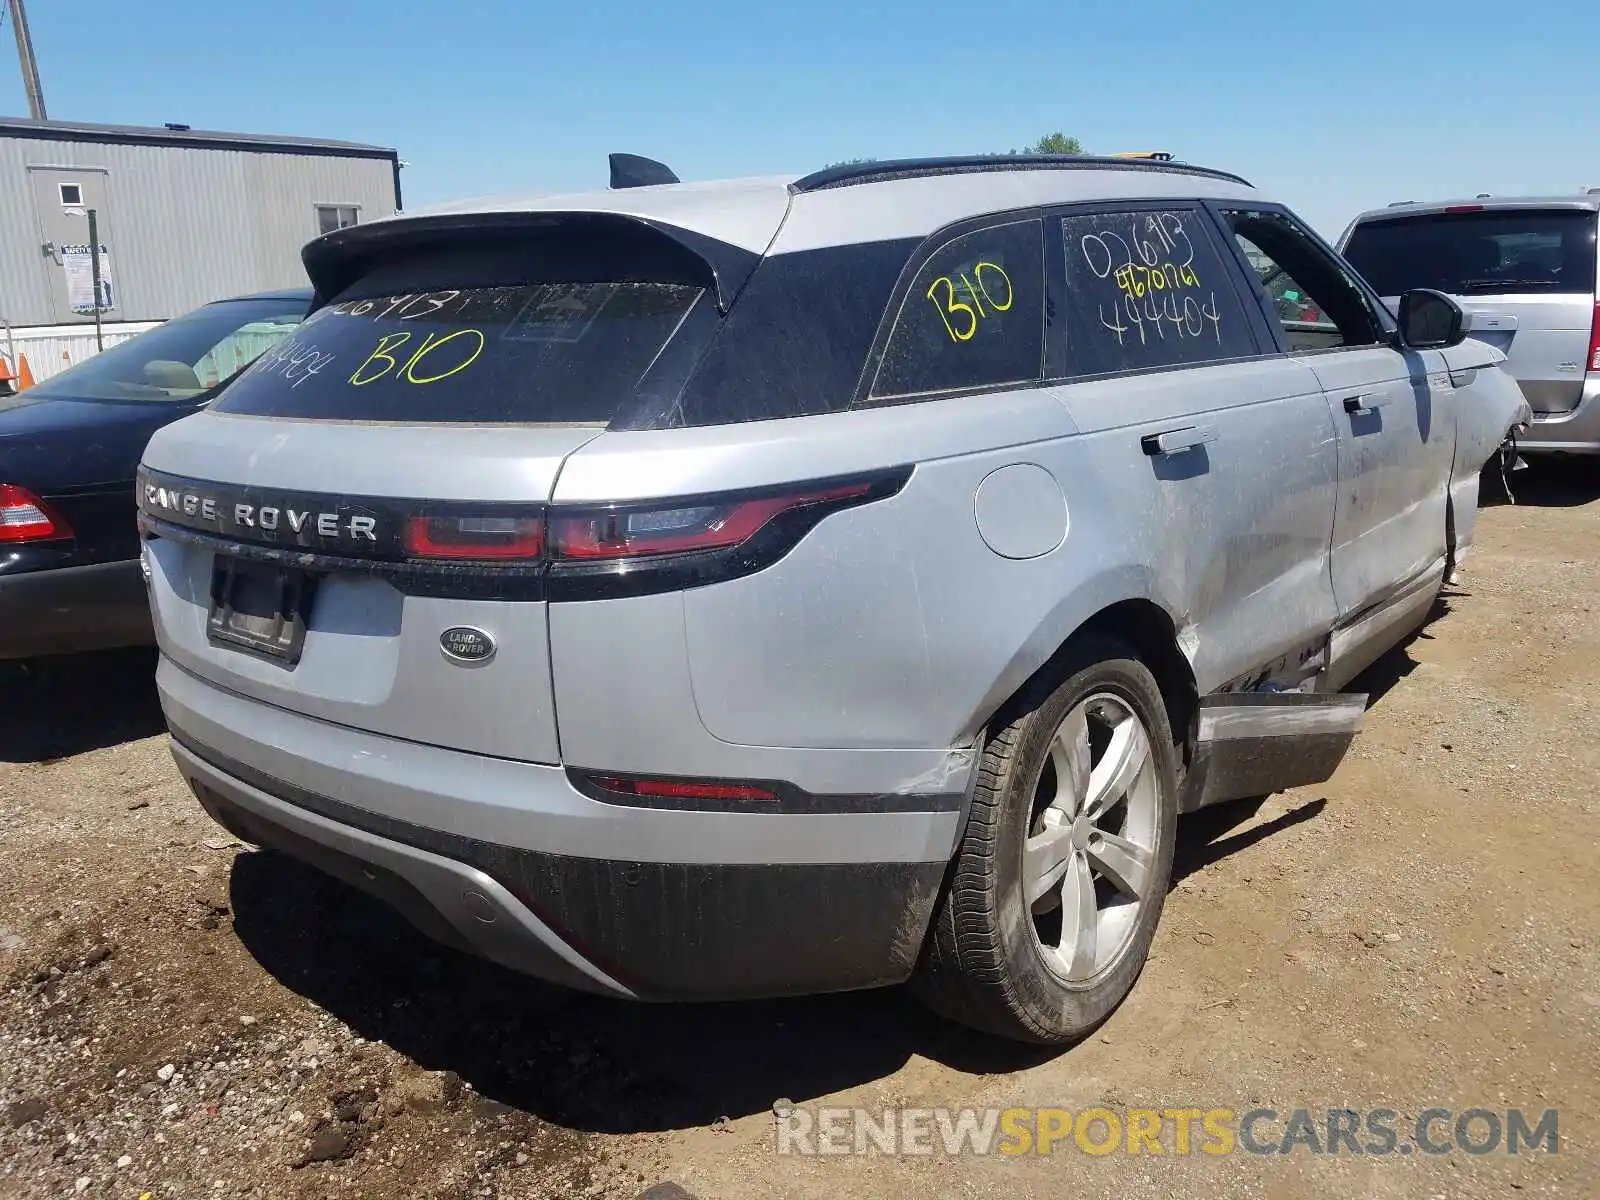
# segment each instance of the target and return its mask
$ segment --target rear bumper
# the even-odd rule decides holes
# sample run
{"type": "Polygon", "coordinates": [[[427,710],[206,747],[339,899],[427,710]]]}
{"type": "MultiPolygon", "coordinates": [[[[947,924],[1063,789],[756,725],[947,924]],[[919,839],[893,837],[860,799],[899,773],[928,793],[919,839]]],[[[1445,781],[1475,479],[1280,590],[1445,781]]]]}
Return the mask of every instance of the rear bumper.
{"type": "Polygon", "coordinates": [[[463,754],[333,727],[212,688],[163,660],[157,676],[179,766],[206,810],[243,840],[284,851],[381,897],[436,939],[557,984],[619,997],[658,1000],[744,998],[847,990],[901,982],[915,964],[961,818],[958,810],[776,815],[627,809],[590,799],[571,786],[563,769],[463,754]]]}
{"type": "Polygon", "coordinates": [[[148,597],[137,558],[109,563],[41,569],[0,575],[0,659],[22,658],[154,643],[148,597]]]}
{"type": "Polygon", "coordinates": [[[1518,450],[1531,453],[1553,453],[1600,454],[1600,376],[1592,376],[1586,384],[1578,405],[1568,412],[1548,415],[1536,414],[1526,436],[1518,440],[1518,450]]]}

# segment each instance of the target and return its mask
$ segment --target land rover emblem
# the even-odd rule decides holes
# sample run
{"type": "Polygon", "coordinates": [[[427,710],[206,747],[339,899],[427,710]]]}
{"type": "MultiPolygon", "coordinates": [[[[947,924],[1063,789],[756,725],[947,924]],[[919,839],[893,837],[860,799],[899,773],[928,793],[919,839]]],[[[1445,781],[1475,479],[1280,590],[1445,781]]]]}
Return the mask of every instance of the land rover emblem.
{"type": "Polygon", "coordinates": [[[440,636],[441,649],[447,657],[459,662],[477,664],[488,660],[495,654],[496,644],[490,633],[477,628],[461,626],[446,629],[440,636]]]}

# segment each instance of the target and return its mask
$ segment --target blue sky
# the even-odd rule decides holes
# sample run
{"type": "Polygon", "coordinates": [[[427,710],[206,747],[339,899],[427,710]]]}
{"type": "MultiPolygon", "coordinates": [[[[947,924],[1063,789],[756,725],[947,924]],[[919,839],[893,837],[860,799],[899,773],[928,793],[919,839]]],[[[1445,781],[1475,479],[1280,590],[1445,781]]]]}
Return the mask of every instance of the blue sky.
{"type": "MultiPolygon", "coordinates": [[[[394,145],[410,164],[402,175],[408,206],[497,191],[554,190],[604,185],[606,152],[623,149],[667,160],[684,179],[813,169],[835,159],[1005,150],[1057,129],[1079,136],[1088,150],[1160,149],[1246,175],[1333,238],[1356,210],[1397,199],[1600,187],[1600,6],[1584,0],[1427,4],[1406,0],[1322,0],[1280,5],[1232,3],[883,3],[818,0],[799,5],[523,0],[35,0],[29,14],[51,117],[321,136],[394,145]]],[[[27,113],[18,71],[0,66],[3,111],[27,113]]],[[[0,65],[12,63],[10,22],[0,30],[0,65]]]]}

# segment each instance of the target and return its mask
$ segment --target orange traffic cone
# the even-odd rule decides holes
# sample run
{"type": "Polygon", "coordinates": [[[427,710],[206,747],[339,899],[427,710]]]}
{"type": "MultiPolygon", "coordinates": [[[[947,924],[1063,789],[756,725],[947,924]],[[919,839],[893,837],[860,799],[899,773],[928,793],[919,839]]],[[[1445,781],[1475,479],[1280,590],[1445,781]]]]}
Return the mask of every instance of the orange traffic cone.
{"type": "Polygon", "coordinates": [[[34,385],[34,379],[25,354],[20,354],[19,359],[19,369],[16,390],[20,392],[26,390],[34,385]]]}
{"type": "Polygon", "coordinates": [[[15,390],[14,385],[17,378],[12,370],[9,362],[4,356],[0,354],[0,390],[15,390]]]}

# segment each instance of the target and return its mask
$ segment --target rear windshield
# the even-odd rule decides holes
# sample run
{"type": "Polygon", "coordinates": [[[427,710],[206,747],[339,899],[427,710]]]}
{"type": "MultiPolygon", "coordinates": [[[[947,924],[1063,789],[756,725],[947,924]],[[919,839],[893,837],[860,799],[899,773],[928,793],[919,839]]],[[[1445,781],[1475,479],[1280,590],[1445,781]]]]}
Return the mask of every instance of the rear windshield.
{"type": "Polygon", "coordinates": [[[1438,213],[1398,219],[1378,219],[1361,224],[1353,231],[1344,255],[1381,295],[1394,296],[1415,288],[1429,288],[1455,294],[1522,292],[1593,295],[1596,282],[1596,215],[1593,211],[1528,209],[1467,213],[1438,213]]]}
{"type": "Polygon", "coordinates": [[[637,392],[643,378],[704,293],[692,283],[605,281],[524,283],[406,291],[341,299],[311,315],[291,339],[274,348],[226,390],[215,408],[234,413],[318,419],[423,422],[607,423],[637,392]]]}
{"type": "Polygon", "coordinates": [[[293,331],[304,316],[307,303],[283,297],[216,302],[109,348],[37,385],[32,394],[37,398],[152,403],[192,402],[201,399],[293,331]]]}

